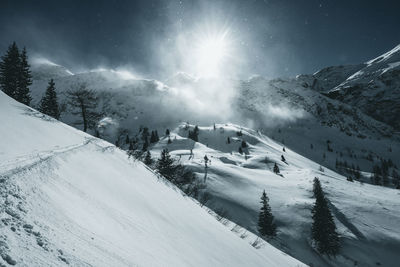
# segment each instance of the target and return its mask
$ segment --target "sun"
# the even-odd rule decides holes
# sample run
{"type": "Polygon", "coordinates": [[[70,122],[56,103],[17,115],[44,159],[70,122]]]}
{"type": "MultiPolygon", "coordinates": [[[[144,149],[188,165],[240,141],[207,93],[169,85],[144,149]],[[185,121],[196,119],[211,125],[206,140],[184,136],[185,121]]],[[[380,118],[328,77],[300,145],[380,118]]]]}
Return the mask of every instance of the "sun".
{"type": "Polygon", "coordinates": [[[211,35],[203,36],[203,38],[199,39],[195,49],[196,64],[197,74],[202,77],[214,77],[219,75],[227,58],[229,55],[229,41],[227,37],[227,31],[221,34],[215,34],[211,35]]]}

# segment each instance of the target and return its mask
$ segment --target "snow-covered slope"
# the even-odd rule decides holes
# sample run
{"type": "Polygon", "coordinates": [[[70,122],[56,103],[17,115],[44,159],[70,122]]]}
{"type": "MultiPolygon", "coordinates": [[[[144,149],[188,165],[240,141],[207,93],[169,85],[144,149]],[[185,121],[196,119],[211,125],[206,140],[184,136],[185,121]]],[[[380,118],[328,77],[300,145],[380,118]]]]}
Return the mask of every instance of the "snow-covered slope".
{"type": "Polygon", "coordinates": [[[364,173],[360,181],[348,182],[346,178],[302,156],[287,148],[283,151],[284,145],[250,129],[231,124],[216,124],[216,130],[211,127],[200,127],[199,143],[186,138],[193,126],[181,125],[171,135],[172,144],[168,144],[167,139],[163,139],[151,149],[152,156],[158,156],[162,148],[167,147],[179,162],[193,169],[197,174],[199,180],[205,181],[206,187],[203,192],[209,192],[212,197],[206,204],[215,210],[224,211],[230,219],[257,234],[257,218],[260,207],[259,199],[263,190],[267,192],[278,227],[278,237],[271,241],[274,245],[306,263],[315,266],[396,266],[400,259],[398,252],[400,248],[399,210],[400,206],[399,190],[371,185],[363,182],[369,181],[369,173],[364,173]],[[311,220],[311,208],[315,200],[312,195],[312,182],[315,177],[319,177],[324,191],[329,199],[341,239],[342,247],[339,255],[335,258],[322,257],[312,249],[310,238],[311,220]],[[247,156],[237,153],[243,139],[248,145],[247,156]],[[211,161],[205,178],[204,158],[206,154],[211,161]],[[275,162],[279,165],[281,175],[276,175],[272,171],[275,162]],[[287,162],[280,161],[282,154],[287,162]],[[231,143],[226,143],[229,136],[231,143]],[[244,135],[237,135],[238,131],[244,135]],[[189,154],[192,148],[193,155],[189,154]]]}
{"type": "Polygon", "coordinates": [[[359,108],[364,112],[376,119],[386,123],[394,127],[398,130],[400,129],[400,104],[400,44],[393,49],[386,53],[365,63],[365,67],[354,73],[339,85],[329,91],[328,96],[359,108]]]}
{"type": "MultiPolygon", "coordinates": [[[[400,160],[396,147],[400,146],[399,136],[392,127],[365,114],[362,108],[333,99],[322,94],[330,90],[329,86],[333,86],[342,83],[350,73],[364,67],[364,64],[348,66],[326,68],[312,75],[301,75],[295,78],[270,80],[262,77],[255,77],[241,81],[196,79],[184,73],[179,73],[166,81],[167,85],[155,80],[138,79],[122,71],[100,70],[55,78],[56,88],[64,111],[61,116],[61,120],[78,128],[83,127],[75,122],[81,121],[79,117],[71,115],[70,108],[66,103],[65,91],[76,88],[83,84],[97,92],[100,100],[98,109],[104,116],[100,124],[100,137],[114,143],[117,139],[124,140],[126,133],[133,137],[141,126],[157,129],[162,134],[166,128],[174,128],[181,122],[189,122],[206,125],[216,122],[231,122],[262,130],[267,135],[276,140],[283,142],[297,152],[325,166],[334,168],[336,160],[345,161],[350,164],[359,165],[362,170],[371,171],[373,164],[370,159],[390,159],[400,166],[400,160]],[[327,150],[327,141],[331,142],[332,152],[327,150]]],[[[43,96],[48,80],[35,79],[32,87],[33,103],[37,104],[43,96]]],[[[376,102],[375,106],[384,105],[384,102],[376,102]]]]}
{"type": "Polygon", "coordinates": [[[302,266],[300,262],[265,243],[260,243],[257,249],[249,244],[250,240],[254,241],[256,236],[249,234],[242,238],[219,222],[190,198],[183,195],[181,191],[157,176],[140,163],[128,159],[126,154],[107,142],[97,139],[47,117],[34,110],[16,102],[0,92],[0,119],[2,126],[0,130],[0,209],[1,213],[0,232],[0,264],[4,266],[17,264],[17,266],[129,266],[302,266]]]}
{"type": "Polygon", "coordinates": [[[54,63],[46,59],[42,58],[34,58],[31,62],[31,68],[32,74],[36,81],[37,80],[46,80],[69,76],[73,75],[73,73],[66,68],[60,65],[54,63]]]}
{"type": "Polygon", "coordinates": [[[256,77],[243,82],[240,86],[236,105],[240,111],[236,113],[253,128],[259,129],[268,136],[284,144],[300,154],[327,167],[334,168],[336,161],[346,161],[350,164],[359,165],[361,169],[370,172],[373,164],[383,159],[390,159],[400,166],[400,151],[396,148],[400,147],[399,136],[393,128],[364,114],[360,109],[329,98],[312,89],[308,81],[301,77],[293,79],[280,79],[268,80],[261,77],[256,77]],[[328,151],[328,142],[331,149],[328,151]]]}

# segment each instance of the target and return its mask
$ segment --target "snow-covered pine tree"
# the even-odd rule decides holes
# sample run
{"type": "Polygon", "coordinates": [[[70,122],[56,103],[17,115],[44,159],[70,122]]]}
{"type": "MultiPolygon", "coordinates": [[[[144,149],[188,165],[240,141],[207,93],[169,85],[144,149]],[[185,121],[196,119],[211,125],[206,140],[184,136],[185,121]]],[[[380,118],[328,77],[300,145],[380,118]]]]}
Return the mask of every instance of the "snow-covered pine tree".
{"type": "Polygon", "coordinates": [[[16,99],[16,95],[18,84],[20,68],[21,64],[20,61],[21,61],[20,57],[19,50],[15,42],[14,42],[9,46],[5,55],[1,57],[0,68],[0,86],[2,91],[9,96],[16,99]]]}
{"type": "Polygon", "coordinates": [[[311,231],[312,235],[312,238],[314,241],[317,249],[320,253],[330,255],[335,255],[339,252],[340,245],[338,233],[336,231],[336,226],[333,217],[329,208],[327,200],[322,189],[318,178],[314,178],[314,184],[313,189],[316,200],[315,204],[312,210],[312,214],[313,222],[311,231]]]}
{"type": "Polygon", "coordinates": [[[39,111],[56,119],[59,119],[60,115],[59,107],[57,98],[57,94],[55,90],[55,84],[53,80],[54,79],[51,79],[46,90],[45,94],[42,98],[40,102],[39,111]]]}
{"type": "Polygon", "coordinates": [[[161,157],[157,160],[157,168],[158,172],[169,180],[171,180],[173,179],[173,175],[175,170],[174,161],[171,157],[169,153],[168,149],[163,149],[161,153],[161,157]]]}
{"type": "Polygon", "coordinates": [[[276,226],[274,222],[274,218],[271,212],[271,208],[269,204],[269,199],[266,194],[265,190],[264,190],[261,197],[261,202],[262,206],[260,210],[258,221],[258,229],[259,233],[263,236],[267,236],[271,237],[276,235],[276,226]]]}
{"type": "Polygon", "coordinates": [[[15,97],[17,101],[18,101],[26,105],[29,105],[32,99],[30,95],[30,93],[29,86],[32,85],[32,77],[30,69],[30,64],[29,66],[27,55],[26,48],[24,47],[20,56],[20,63],[18,77],[18,83],[15,97]]]}

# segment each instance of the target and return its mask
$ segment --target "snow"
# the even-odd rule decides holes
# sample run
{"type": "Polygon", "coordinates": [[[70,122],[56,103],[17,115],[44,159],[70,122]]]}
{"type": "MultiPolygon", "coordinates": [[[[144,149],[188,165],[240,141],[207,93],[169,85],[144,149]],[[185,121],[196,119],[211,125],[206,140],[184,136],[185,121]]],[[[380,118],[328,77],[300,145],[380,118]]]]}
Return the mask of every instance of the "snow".
{"type": "Polygon", "coordinates": [[[298,154],[286,147],[286,152],[282,151],[283,145],[253,130],[232,124],[216,124],[216,130],[211,127],[200,127],[199,143],[186,139],[187,133],[193,126],[180,125],[171,135],[172,144],[167,144],[167,140],[163,139],[151,149],[152,155],[159,155],[162,148],[167,147],[178,161],[194,170],[201,181],[205,179],[207,186],[205,190],[213,196],[208,204],[213,209],[226,209],[229,219],[257,234],[257,214],[260,208],[259,199],[263,190],[266,190],[278,227],[278,236],[272,244],[308,264],[316,266],[352,266],[356,263],[360,266],[376,266],[377,262],[385,266],[395,266],[399,259],[398,252],[400,241],[400,232],[398,226],[400,215],[398,211],[400,207],[399,191],[391,188],[386,188],[358,182],[348,182],[346,178],[325,167],[320,171],[320,165],[298,154]],[[312,182],[315,177],[319,177],[324,191],[329,199],[341,239],[342,247],[340,254],[335,258],[330,259],[317,255],[310,244],[311,208],[315,200],[312,196],[312,182]],[[246,140],[249,153],[246,157],[237,152],[242,140],[246,140]],[[206,180],[204,176],[204,155],[211,159],[206,180]],[[272,173],[274,162],[278,164],[282,176],[272,173]],[[287,163],[281,162],[281,155],[285,156],[287,163]],[[242,131],[243,137],[237,136],[237,131],[242,131]],[[193,149],[194,156],[190,158],[190,149],[193,149]],[[227,137],[231,138],[231,144],[226,143],[227,137]]]}
{"type": "Polygon", "coordinates": [[[1,207],[0,263],[15,260],[18,266],[62,266],[68,263],[73,266],[303,266],[300,262],[264,242],[257,249],[251,245],[257,237],[249,233],[241,238],[236,232],[244,233],[240,227],[227,228],[234,224],[227,222],[222,224],[212,216],[208,210],[200,207],[197,202],[186,196],[178,189],[146,168],[143,164],[128,158],[125,152],[104,141],[95,138],[49,118],[32,109],[17,103],[0,92],[0,121],[2,121],[0,147],[1,207]]]}

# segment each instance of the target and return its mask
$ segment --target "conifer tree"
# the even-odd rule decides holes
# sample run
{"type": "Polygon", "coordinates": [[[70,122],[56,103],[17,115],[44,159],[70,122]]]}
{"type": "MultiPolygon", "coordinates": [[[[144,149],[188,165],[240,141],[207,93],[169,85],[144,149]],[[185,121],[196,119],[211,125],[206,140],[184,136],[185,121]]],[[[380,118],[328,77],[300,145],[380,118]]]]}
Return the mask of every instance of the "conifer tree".
{"type": "Polygon", "coordinates": [[[26,48],[24,47],[20,56],[20,63],[18,75],[18,81],[16,93],[15,97],[17,101],[18,101],[26,105],[29,105],[32,99],[30,95],[30,92],[29,87],[32,83],[32,77],[30,69],[30,64],[29,66],[27,55],[26,48]]]}
{"type": "Polygon", "coordinates": [[[276,235],[276,226],[274,222],[274,218],[271,212],[271,209],[269,205],[269,199],[266,194],[265,190],[264,190],[261,197],[261,202],[262,206],[260,210],[258,221],[258,229],[259,233],[263,236],[267,236],[271,237],[276,235]]]}
{"type": "Polygon", "coordinates": [[[240,154],[243,154],[243,151],[242,146],[241,148],[240,146],[238,150],[240,154]]]}
{"type": "Polygon", "coordinates": [[[340,249],[339,237],[336,231],[336,226],[333,217],[329,208],[327,199],[325,197],[318,178],[314,178],[314,187],[313,189],[316,200],[315,204],[312,210],[312,214],[313,222],[311,231],[313,240],[314,240],[317,249],[320,253],[330,255],[336,255],[340,249]]]}
{"type": "Polygon", "coordinates": [[[150,151],[147,151],[147,152],[144,159],[144,163],[148,166],[152,165],[153,161],[152,157],[151,159],[151,155],[150,151]]]}
{"type": "Polygon", "coordinates": [[[125,142],[126,144],[130,144],[130,139],[128,133],[126,136],[125,142]]]}
{"type": "Polygon", "coordinates": [[[155,143],[156,142],[155,139],[155,135],[154,131],[151,131],[150,139],[150,143],[155,143]]]}
{"type": "Polygon", "coordinates": [[[58,102],[57,98],[57,94],[55,90],[55,84],[52,78],[49,82],[49,83],[44,96],[42,97],[39,108],[39,111],[56,119],[59,119],[60,115],[58,102]]]}
{"type": "Polygon", "coordinates": [[[129,147],[130,148],[127,150],[132,151],[134,150],[134,147],[133,142],[130,142],[129,147]]]}
{"type": "Polygon", "coordinates": [[[230,138],[231,137],[227,137],[227,144],[230,144],[231,143],[230,138]]]}
{"type": "Polygon", "coordinates": [[[160,139],[159,138],[159,136],[157,130],[155,130],[155,139],[157,143],[160,139]]]}
{"type": "Polygon", "coordinates": [[[161,153],[161,157],[158,159],[157,164],[157,168],[158,172],[169,180],[172,180],[175,169],[174,165],[174,161],[171,157],[168,151],[168,149],[163,149],[161,153]]]}
{"type": "Polygon", "coordinates": [[[16,96],[20,71],[21,61],[20,57],[19,50],[15,42],[14,42],[9,46],[5,55],[1,57],[0,68],[0,86],[2,91],[9,96],[16,99],[16,96]]]}
{"type": "Polygon", "coordinates": [[[144,141],[142,148],[142,151],[147,151],[148,149],[149,144],[147,136],[145,137],[143,138],[145,138],[144,141]]]}
{"type": "Polygon", "coordinates": [[[166,143],[171,144],[172,142],[170,138],[169,136],[168,138],[168,142],[166,143]]]}
{"type": "Polygon", "coordinates": [[[170,135],[170,130],[168,129],[166,129],[165,135],[168,136],[170,135]]]}
{"type": "Polygon", "coordinates": [[[87,89],[85,85],[81,85],[78,89],[66,92],[69,99],[69,104],[73,107],[78,109],[77,111],[73,111],[72,114],[77,115],[81,115],[83,122],[83,131],[86,132],[88,128],[93,128],[96,124],[99,118],[100,118],[100,114],[95,111],[98,104],[98,100],[96,95],[94,91],[87,89]]]}
{"type": "Polygon", "coordinates": [[[275,163],[273,169],[273,171],[275,174],[279,174],[280,172],[278,165],[275,163]]]}
{"type": "Polygon", "coordinates": [[[246,141],[242,140],[241,145],[242,148],[246,148],[247,146],[247,145],[246,141]]]}
{"type": "Polygon", "coordinates": [[[373,180],[374,184],[379,185],[381,185],[382,175],[381,177],[382,173],[381,168],[380,169],[379,165],[374,165],[373,170],[373,180]]]}
{"type": "Polygon", "coordinates": [[[189,138],[196,142],[198,142],[199,129],[197,125],[193,128],[195,129],[192,131],[189,130],[188,137],[189,138]]]}
{"type": "Polygon", "coordinates": [[[394,168],[392,171],[392,182],[396,187],[397,189],[400,185],[400,179],[399,175],[394,168]]]}
{"type": "Polygon", "coordinates": [[[286,162],[286,160],[284,156],[282,154],[281,156],[281,161],[286,162]]]}

